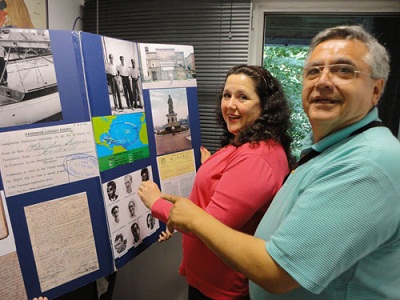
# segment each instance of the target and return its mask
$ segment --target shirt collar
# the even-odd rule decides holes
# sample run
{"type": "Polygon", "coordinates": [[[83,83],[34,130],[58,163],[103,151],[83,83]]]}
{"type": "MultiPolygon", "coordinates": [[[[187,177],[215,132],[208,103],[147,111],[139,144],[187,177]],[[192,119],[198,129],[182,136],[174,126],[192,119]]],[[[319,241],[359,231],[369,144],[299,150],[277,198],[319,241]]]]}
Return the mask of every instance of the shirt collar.
{"type": "Polygon", "coordinates": [[[312,149],[318,152],[322,152],[326,149],[335,144],[348,137],[355,131],[371,122],[375,120],[379,120],[377,107],[374,107],[363,119],[327,136],[321,140],[316,143],[313,143],[313,135],[312,131],[305,137],[303,141],[303,145],[302,154],[305,154],[311,151],[312,149]]]}

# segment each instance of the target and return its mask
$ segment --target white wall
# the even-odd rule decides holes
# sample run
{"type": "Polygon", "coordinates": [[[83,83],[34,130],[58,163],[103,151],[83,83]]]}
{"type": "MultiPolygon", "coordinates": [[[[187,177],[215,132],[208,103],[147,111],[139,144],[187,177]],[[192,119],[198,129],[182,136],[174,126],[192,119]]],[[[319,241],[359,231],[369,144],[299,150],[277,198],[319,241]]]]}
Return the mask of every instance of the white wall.
{"type": "MultiPolygon", "coordinates": [[[[48,0],[48,17],[49,29],[73,30],[73,26],[75,21],[77,17],[82,17],[82,10],[81,8],[84,4],[84,0],[48,0]]],[[[78,31],[82,31],[83,24],[82,19],[78,19],[75,26],[74,30],[78,31]]]]}

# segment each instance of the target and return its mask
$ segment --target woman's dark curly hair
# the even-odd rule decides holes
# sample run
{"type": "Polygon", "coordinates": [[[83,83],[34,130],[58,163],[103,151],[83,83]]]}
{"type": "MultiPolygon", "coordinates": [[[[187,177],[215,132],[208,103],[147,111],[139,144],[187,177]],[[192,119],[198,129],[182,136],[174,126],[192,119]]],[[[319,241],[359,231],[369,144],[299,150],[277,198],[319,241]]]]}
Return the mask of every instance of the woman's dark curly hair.
{"type": "MultiPolygon", "coordinates": [[[[282,145],[290,164],[294,161],[291,154],[290,147],[292,139],[288,133],[290,125],[290,109],[284,92],[279,82],[265,69],[259,66],[243,65],[238,65],[229,70],[225,78],[225,82],[230,75],[237,74],[243,74],[251,78],[255,84],[256,92],[260,100],[260,105],[262,110],[261,115],[257,118],[255,122],[244,128],[240,131],[238,139],[234,141],[235,136],[228,131],[226,122],[224,121],[220,105],[217,106],[217,121],[224,131],[221,138],[221,146],[223,147],[229,144],[239,146],[245,143],[257,144],[259,141],[263,141],[271,139],[282,145]]],[[[221,101],[224,88],[223,87],[218,97],[221,101]]]]}

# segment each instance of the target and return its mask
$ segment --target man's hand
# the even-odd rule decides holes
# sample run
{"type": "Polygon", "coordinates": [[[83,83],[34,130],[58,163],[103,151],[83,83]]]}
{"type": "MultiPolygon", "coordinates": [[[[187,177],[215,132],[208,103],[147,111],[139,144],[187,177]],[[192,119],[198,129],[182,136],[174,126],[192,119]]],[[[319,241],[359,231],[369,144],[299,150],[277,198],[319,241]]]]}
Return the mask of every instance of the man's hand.
{"type": "Polygon", "coordinates": [[[191,232],[194,225],[196,221],[205,216],[209,216],[205,211],[196,205],[189,199],[173,195],[162,195],[162,198],[167,200],[174,204],[170,211],[167,226],[169,231],[172,232],[176,229],[182,232],[191,232]]]}
{"type": "Polygon", "coordinates": [[[161,196],[161,192],[157,185],[157,184],[152,181],[149,180],[147,181],[142,182],[137,192],[142,201],[145,205],[147,208],[151,209],[151,208],[155,201],[159,199],[161,196]]]}
{"type": "Polygon", "coordinates": [[[171,195],[162,195],[162,197],[174,204],[170,212],[167,226],[171,233],[174,227],[182,232],[190,232],[195,235],[220,258],[231,267],[237,270],[269,292],[276,293],[286,293],[300,286],[292,277],[273,260],[266,250],[264,240],[235,230],[227,226],[196,205],[188,199],[182,197],[171,195]]]}

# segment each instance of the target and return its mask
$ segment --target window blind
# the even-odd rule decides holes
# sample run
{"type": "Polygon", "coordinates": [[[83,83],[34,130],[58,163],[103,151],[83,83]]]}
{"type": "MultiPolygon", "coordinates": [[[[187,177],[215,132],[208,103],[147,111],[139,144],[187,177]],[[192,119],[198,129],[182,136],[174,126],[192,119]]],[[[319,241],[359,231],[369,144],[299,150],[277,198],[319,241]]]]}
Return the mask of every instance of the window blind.
{"type": "Polygon", "coordinates": [[[247,63],[248,59],[249,37],[251,10],[250,0],[204,0],[200,1],[190,0],[171,0],[167,1],[155,0],[137,0],[133,1],[121,0],[110,1],[102,0],[92,0],[84,2],[83,25],[84,31],[121,39],[138,42],[172,44],[192,45],[194,49],[197,80],[201,135],[202,144],[212,152],[219,148],[221,131],[216,123],[215,108],[219,101],[217,96],[223,84],[226,72],[234,65],[247,63]]]}

